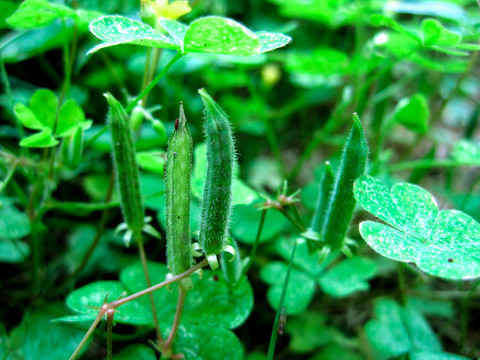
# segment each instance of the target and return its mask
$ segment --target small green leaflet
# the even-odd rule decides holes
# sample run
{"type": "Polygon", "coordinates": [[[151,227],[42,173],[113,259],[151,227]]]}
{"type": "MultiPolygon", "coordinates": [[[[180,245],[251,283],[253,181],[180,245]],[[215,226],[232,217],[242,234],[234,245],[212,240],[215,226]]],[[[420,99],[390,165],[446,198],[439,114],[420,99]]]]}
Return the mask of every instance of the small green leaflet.
{"type": "Polygon", "coordinates": [[[404,262],[413,262],[423,271],[429,274],[451,280],[470,279],[480,277],[480,224],[463,212],[456,210],[445,210],[439,211],[435,200],[432,195],[419,186],[407,183],[397,183],[390,190],[378,180],[370,176],[363,176],[354,183],[354,195],[363,208],[388,224],[384,224],[372,221],[365,221],[360,224],[360,233],[367,243],[378,253],[393,260],[404,262]]]}
{"type": "Polygon", "coordinates": [[[103,48],[121,44],[130,44],[171,49],[184,53],[196,52],[246,56],[256,55],[265,52],[284,46],[291,41],[291,37],[278,33],[259,32],[254,33],[241,24],[231,19],[215,16],[206,17],[195,20],[188,26],[174,20],[161,19],[160,24],[168,34],[162,33],[144,23],[120,16],[106,16],[93,21],[90,25],[90,31],[103,42],[91,49],[88,53],[93,53],[103,48]]]}

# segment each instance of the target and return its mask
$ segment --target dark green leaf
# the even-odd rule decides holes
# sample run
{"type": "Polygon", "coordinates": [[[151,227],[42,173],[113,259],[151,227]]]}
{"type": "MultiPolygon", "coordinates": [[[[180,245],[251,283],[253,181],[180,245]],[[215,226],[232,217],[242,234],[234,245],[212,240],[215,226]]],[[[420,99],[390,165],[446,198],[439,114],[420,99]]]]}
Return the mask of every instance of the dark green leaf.
{"type": "Polygon", "coordinates": [[[114,360],[130,360],[134,359],[143,360],[156,360],[157,357],[153,349],[145,345],[138,344],[134,344],[127,347],[118,353],[114,355],[114,360]]]}
{"type": "Polygon", "coordinates": [[[410,360],[469,360],[469,358],[468,358],[458,355],[442,352],[417,351],[412,351],[409,355],[410,360]]]}
{"type": "Polygon", "coordinates": [[[344,346],[332,342],[327,345],[317,354],[308,360],[333,360],[331,359],[340,360],[361,360],[361,357],[344,346]]]}
{"type": "Polygon", "coordinates": [[[0,238],[0,262],[13,263],[19,263],[26,260],[30,252],[30,248],[28,244],[24,242],[16,240],[8,240],[0,238]]]}
{"type": "MultiPolygon", "coordinates": [[[[315,289],[315,281],[303,273],[295,269],[292,269],[285,297],[284,304],[288,314],[298,314],[306,309],[313,297],[315,289]]],[[[271,306],[276,310],[278,306],[282,290],[284,280],[288,269],[288,265],[282,262],[271,262],[262,268],[260,274],[261,279],[268,284],[271,285],[267,293],[267,297],[271,306]]]]}
{"type": "Polygon", "coordinates": [[[325,323],[327,318],[324,314],[316,312],[306,312],[294,317],[288,318],[285,327],[286,332],[291,336],[291,340],[289,344],[290,349],[295,352],[301,352],[303,353],[310,352],[325,344],[330,341],[331,337],[330,332],[325,323]]]}
{"type": "Polygon", "coordinates": [[[376,273],[377,269],[376,263],[372,260],[365,258],[357,257],[344,260],[329,270],[320,277],[319,282],[321,289],[330,296],[337,297],[344,297],[358,291],[364,291],[369,289],[369,285],[368,280],[372,278],[376,273]]]}
{"type": "Polygon", "coordinates": [[[25,213],[21,212],[8,202],[1,198],[0,207],[0,237],[4,239],[17,239],[25,236],[30,234],[30,222],[27,215],[25,213]]]}

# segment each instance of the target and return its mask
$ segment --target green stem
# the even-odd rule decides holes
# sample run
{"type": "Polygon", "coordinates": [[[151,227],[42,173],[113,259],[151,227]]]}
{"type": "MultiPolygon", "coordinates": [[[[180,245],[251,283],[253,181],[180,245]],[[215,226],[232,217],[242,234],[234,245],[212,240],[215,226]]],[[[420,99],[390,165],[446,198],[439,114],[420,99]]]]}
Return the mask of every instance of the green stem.
{"type": "MultiPolygon", "coordinates": [[[[146,256],[143,244],[143,240],[141,234],[134,234],[136,240],[138,245],[139,253],[141,260],[144,274],[147,287],[151,287],[151,283],[148,269],[146,256]]],[[[158,316],[153,295],[152,293],[149,293],[149,298],[152,311],[153,320],[156,332],[157,338],[159,344],[163,344],[164,342],[158,320],[158,316]]]]}
{"type": "Polygon", "coordinates": [[[130,113],[139,101],[150,92],[168,71],[173,65],[173,64],[183,56],[183,54],[179,52],[176,53],[176,54],[170,61],[154,79],[147,85],[135,99],[131,101],[125,109],[126,113],[130,113]]]}
{"type": "Polygon", "coordinates": [[[172,351],[172,345],[178,331],[179,327],[184,306],[186,294],[186,291],[181,282],[178,282],[178,300],[173,324],[172,329],[165,344],[164,349],[164,356],[170,356],[172,351]]]}
{"type": "MultiPolygon", "coordinates": [[[[5,189],[12,177],[16,169],[17,165],[17,163],[14,163],[10,170],[8,172],[5,178],[1,183],[0,188],[0,193],[5,189]]],[[[3,163],[2,166],[3,168],[3,163]]]]}
{"type": "Polygon", "coordinates": [[[256,256],[256,255],[260,241],[260,239],[267,212],[267,209],[263,209],[259,225],[254,243],[250,254],[248,263],[242,271],[242,275],[241,277],[245,276],[248,272],[256,256]]]}
{"type": "Polygon", "coordinates": [[[288,285],[290,275],[293,265],[294,257],[296,249],[297,241],[295,240],[291,255],[290,260],[289,266],[285,277],[281,294],[279,301],[278,307],[273,327],[267,355],[267,360],[273,360],[275,348],[278,332],[278,327],[280,316],[281,310],[283,306],[286,293],[288,285]]]}
{"type": "Polygon", "coordinates": [[[110,309],[106,311],[107,317],[107,359],[109,360],[113,360],[113,323],[115,310],[114,309],[110,309]]]}
{"type": "Polygon", "coordinates": [[[102,306],[97,316],[85,335],[73,353],[70,357],[69,360],[74,360],[79,354],[83,347],[87,342],[90,337],[93,333],[95,329],[103,317],[107,310],[107,308],[103,306],[102,306]]]}
{"type": "Polygon", "coordinates": [[[294,219],[285,208],[281,208],[283,209],[279,209],[282,214],[301,232],[303,232],[307,231],[306,227],[301,224],[294,219]]]}
{"type": "Polygon", "coordinates": [[[405,291],[405,275],[403,265],[402,263],[397,263],[398,283],[398,288],[400,301],[404,306],[406,302],[405,291]]]}

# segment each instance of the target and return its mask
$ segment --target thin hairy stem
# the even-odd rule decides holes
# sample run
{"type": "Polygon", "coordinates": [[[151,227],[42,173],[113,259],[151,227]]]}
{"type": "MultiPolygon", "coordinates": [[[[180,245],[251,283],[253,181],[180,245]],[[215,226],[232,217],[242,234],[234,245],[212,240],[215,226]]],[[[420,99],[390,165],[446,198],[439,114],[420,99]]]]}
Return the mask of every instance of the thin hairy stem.
{"type": "Polygon", "coordinates": [[[173,325],[170,333],[164,347],[164,356],[170,356],[172,351],[172,345],[178,331],[184,306],[186,294],[186,290],[180,282],[178,282],[178,300],[173,325]]]}

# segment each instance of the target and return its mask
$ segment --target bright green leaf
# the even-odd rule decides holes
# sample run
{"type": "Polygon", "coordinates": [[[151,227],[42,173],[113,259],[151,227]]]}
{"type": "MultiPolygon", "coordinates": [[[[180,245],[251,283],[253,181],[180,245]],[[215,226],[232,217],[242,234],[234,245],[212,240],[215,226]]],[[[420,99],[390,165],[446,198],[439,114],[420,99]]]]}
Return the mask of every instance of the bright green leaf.
{"type": "Polygon", "coordinates": [[[45,125],[39,121],[33,112],[28,107],[21,103],[17,103],[14,108],[14,110],[15,114],[20,121],[24,127],[35,130],[40,130],[44,129],[45,125]]]}
{"type": "Polygon", "coordinates": [[[175,20],[163,18],[164,19],[159,19],[159,23],[163,28],[166,32],[167,31],[171,38],[173,38],[177,44],[181,47],[183,46],[184,38],[188,27],[185,25],[175,20]]]}
{"type": "MultiPolygon", "coordinates": [[[[313,297],[315,289],[315,281],[302,272],[292,268],[284,301],[284,305],[289,315],[298,314],[306,309],[313,297]]],[[[278,306],[282,290],[284,280],[288,269],[288,265],[282,262],[271,262],[260,270],[260,276],[262,280],[271,286],[267,293],[267,297],[271,306],[276,310],[278,306]]]]}
{"type": "Polygon", "coordinates": [[[257,36],[243,25],[231,19],[214,16],[210,16],[195,20],[189,26],[185,35],[183,52],[196,52],[247,56],[259,54],[261,50],[262,44],[257,36]]]}
{"type": "Polygon", "coordinates": [[[395,109],[392,118],[394,122],[397,122],[405,126],[412,131],[422,134],[428,132],[428,122],[430,114],[427,101],[424,95],[418,93],[410,97],[400,100],[395,109]]]}
{"type": "Polygon", "coordinates": [[[368,290],[369,288],[368,280],[372,278],[376,273],[377,269],[376,263],[372,260],[365,258],[357,257],[344,260],[330,269],[320,277],[319,282],[320,286],[324,292],[333,297],[342,297],[347,296],[355,292],[368,290]]]}
{"type": "Polygon", "coordinates": [[[331,340],[331,334],[325,323],[327,318],[324,314],[316,312],[306,312],[294,317],[288,318],[285,328],[286,332],[290,335],[291,339],[289,346],[292,351],[304,353],[310,352],[325,344],[331,340]]]}
{"type": "Polygon", "coordinates": [[[385,357],[393,357],[401,355],[408,352],[413,347],[402,319],[401,308],[397,303],[389,299],[382,299],[376,302],[374,309],[375,319],[369,320],[365,326],[365,332],[368,339],[376,351],[385,357]]]}
{"type": "Polygon", "coordinates": [[[2,239],[0,237],[0,262],[13,263],[18,263],[22,262],[27,259],[30,252],[30,248],[28,244],[22,241],[2,239]]]}
{"type": "Polygon", "coordinates": [[[52,130],[46,126],[43,131],[40,132],[28,137],[21,140],[19,145],[23,147],[40,148],[44,148],[56,146],[60,142],[52,136],[52,130]]]}
{"type": "Polygon", "coordinates": [[[154,47],[173,49],[178,49],[179,47],[173,39],[162,34],[146,24],[122,16],[114,15],[103,17],[94,21],[90,25],[90,31],[103,42],[90,50],[89,53],[92,53],[106,47],[122,44],[131,44],[154,47]]]}
{"type": "Polygon", "coordinates": [[[273,50],[284,46],[291,42],[292,38],[286,35],[279,33],[273,33],[262,31],[255,33],[261,43],[261,47],[260,51],[261,53],[273,50]]]}
{"type": "Polygon", "coordinates": [[[462,36],[445,28],[438,20],[432,19],[426,19],[422,21],[421,27],[422,31],[423,43],[428,46],[434,45],[449,46],[453,46],[457,44],[461,41],[462,36]]]}
{"type": "Polygon", "coordinates": [[[36,28],[48,25],[54,20],[61,17],[74,16],[76,15],[74,11],[66,6],[59,4],[51,3],[46,0],[25,0],[19,7],[15,13],[14,13],[6,20],[9,25],[14,28],[25,29],[29,29],[36,28]]]}
{"type": "Polygon", "coordinates": [[[418,186],[406,183],[397,183],[390,190],[379,181],[369,176],[363,176],[355,182],[354,190],[355,196],[363,208],[387,223],[387,225],[371,221],[366,221],[360,224],[360,233],[367,243],[377,252],[386,257],[399,261],[416,263],[420,269],[429,274],[453,280],[475,278],[480,276],[480,224],[463,212],[455,210],[448,210],[438,211],[435,199],[425,190],[418,186]]]}
{"type": "Polygon", "coordinates": [[[58,99],[54,92],[48,89],[38,89],[30,99],[30,108],[35,115],[38,120],[46,127],[53,129],[55,121],[57,114],[58,103],[58,99]]]}
{"type": "Polygon", "coordinates": [[[182,353],[185,360],[244,360],[243,348],[241,343],[234,333],[221,327],[204,325],[200,320],[197,325],[191,324],[180,326],[177,336],[173,345],[174,353],[182,353]]]}
{"type": "Polygon", "coordinates": [[[450,156],[458,162],[467,164],[472,163],[478,163],[480,156],[480,147],[478,143],[473,141],[462,139],[455,143],[452,150],[450,156]]]}
{"type": "Polygon", "coordinates": [[[74,99],[68,99],[62,106],[59,113],[59,116],[55,135],[58,137],[65,137],[73,135],[76,131],[79,125],[85,122],[85,114],[83,110],[77,103],[74,99]]]}
{"type": "Polygon", "coordinates": [[[154,173],[163,174],[165,162],[165,153],[158,151],[152,151],[150,152],[137,152],[136,157],[137,161],[140,167],[146,170],[154,173]]]}

